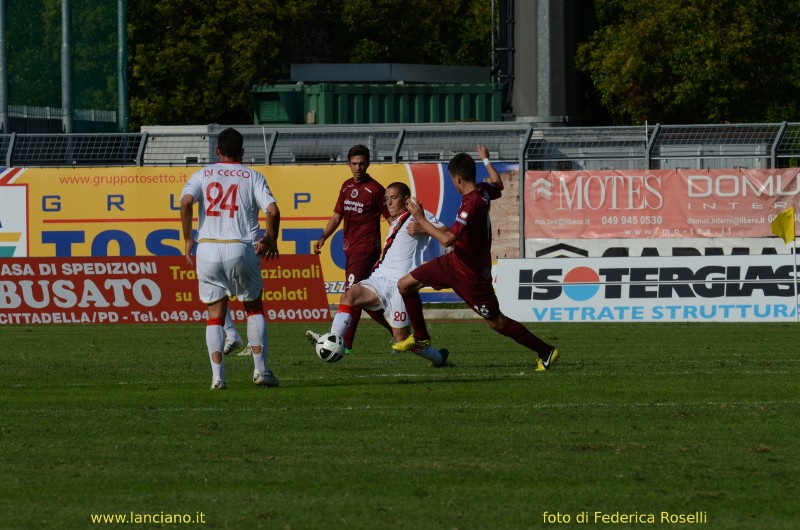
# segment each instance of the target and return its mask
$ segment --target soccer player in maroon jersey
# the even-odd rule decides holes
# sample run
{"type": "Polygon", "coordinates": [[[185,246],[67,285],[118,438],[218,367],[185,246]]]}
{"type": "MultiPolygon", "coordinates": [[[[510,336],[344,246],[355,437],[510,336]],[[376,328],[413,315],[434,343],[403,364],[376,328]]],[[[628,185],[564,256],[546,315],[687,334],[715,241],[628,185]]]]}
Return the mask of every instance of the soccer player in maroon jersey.
{"type": "Polygon", "coordinates": [[[479,145],[476,150],[489,172],[490,182],[476,183],[475,161],[466,153],[455,154],[448,166],[451,180],[463,197],[455,222],[448,231],[437,231],[425,217],[421,205],[412,197],[407,206],[419,227],[446,247],[453,247],[452,251],[421,265],[399,280],[398,285],[415,332],[407,340],[392,345],[396,351],[409,351],[428,347],[431,342],[423,314],[419,290],[426,285],[438,290],[450,287],[458,295],[496,331],[537,353],[537,371],[547,371],[559,356],[558,349],[540,339],[518,322],[505,316],[500,310],[498,301],[492,285],[491,270],[491,244],[492,234],[489,216],[490,202],[502,196],[503,184],[499,174],[490,163],[488,148],[479,145]]]}
{"type": "MultiPolygon", "coordinates": [[[[345,255],[346,290],[355,284],[369,276],[375,263],[380,259],[381,243],[380,217],[388,219],[389,215],[385,202],[385,188],[367,173],[370,162],[370,151],[365,145],[355,145],[348,151],[348,164],[353,177],[343,182],[332,216],[323,231],[322,237],[314,244],[314,252],[319,254],[326,240],[331,237],[344,220],[344,233],[343,248],[345,255]]],[[[352,322],[343,337],[347,353],[351,353],[354,339],[361,312],[359,311],[352,315],[352,322]]],[[[371,317],[391,332],[391,328],[383,316],[382,312],[369,312],[371,317]]]]}

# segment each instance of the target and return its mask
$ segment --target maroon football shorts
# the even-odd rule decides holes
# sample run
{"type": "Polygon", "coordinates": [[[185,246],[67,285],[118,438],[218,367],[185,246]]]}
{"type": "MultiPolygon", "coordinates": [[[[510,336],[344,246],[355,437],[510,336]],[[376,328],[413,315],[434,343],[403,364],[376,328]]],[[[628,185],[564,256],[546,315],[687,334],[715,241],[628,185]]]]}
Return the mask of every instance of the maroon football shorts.
{"type": "Polygon", "coordinates": [[[499,303],[492,284],[491,277],[485,277],[479,273],[470,271],[470,274],[464,274],[460,269],[453,266],[455,256],[452,252],[427,262],[412,271],[411,275],[420,282],[437,290],[452,288],[455,293],[477,313],[485,319],[493,319],[500,315],[499,303]]]}
{"type": "Polygon", "coordinates": [[[367,253],[361,253],[357,252],[352,254],[346,255],[346,265],[345,270],[346,280],[345,289],[349,289],[354,284],[370,276],[373,267],[380,258],[380,253],[377,249],[376,251],[367,253]]]}

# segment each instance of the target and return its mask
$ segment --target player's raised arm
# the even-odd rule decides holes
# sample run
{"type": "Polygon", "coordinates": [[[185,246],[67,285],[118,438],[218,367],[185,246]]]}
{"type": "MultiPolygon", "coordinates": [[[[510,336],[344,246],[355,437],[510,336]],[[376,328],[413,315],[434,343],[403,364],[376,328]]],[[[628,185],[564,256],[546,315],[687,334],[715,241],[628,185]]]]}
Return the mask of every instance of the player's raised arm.
{"type": "Polygon", "coordinates": [[[496,186],[501,190],[503,190],[504,186],[500,175],[490,162],[489,155],[489,150],[484,146],[478,145],[476,149],[479,156],[485,165],[489,173],[490,183],[496,186]]]}

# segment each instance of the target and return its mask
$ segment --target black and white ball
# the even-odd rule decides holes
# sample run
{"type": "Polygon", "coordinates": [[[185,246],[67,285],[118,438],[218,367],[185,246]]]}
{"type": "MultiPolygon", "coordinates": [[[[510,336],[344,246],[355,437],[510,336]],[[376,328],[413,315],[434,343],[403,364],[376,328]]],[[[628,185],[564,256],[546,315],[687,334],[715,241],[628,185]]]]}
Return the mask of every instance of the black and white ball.
{"type": "Polygon", "coordinates": [[[342,337],[332,333],[321,335],[315,346],[316,352],[319,358],[328,363],[338,362],[344,356],[345,346],[342,337]]]}

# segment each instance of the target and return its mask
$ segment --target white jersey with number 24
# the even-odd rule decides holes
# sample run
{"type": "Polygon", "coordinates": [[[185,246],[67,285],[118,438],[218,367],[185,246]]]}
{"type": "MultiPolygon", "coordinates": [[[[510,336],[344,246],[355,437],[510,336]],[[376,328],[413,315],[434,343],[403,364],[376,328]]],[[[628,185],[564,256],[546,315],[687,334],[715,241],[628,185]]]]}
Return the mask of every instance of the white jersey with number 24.
{"type": "Polygon", "coordinates": [[[192,175],[184,187],[182,195],[191,194],[198,205],[198,240],[206,239],[230,241],[236,240],[246,243],[253,243],[254,226],[257,230],[259,211],[265,211],[269,204],[276,202],[262,174],[239,163],[217,163],[205,167],[192,175]]]}

